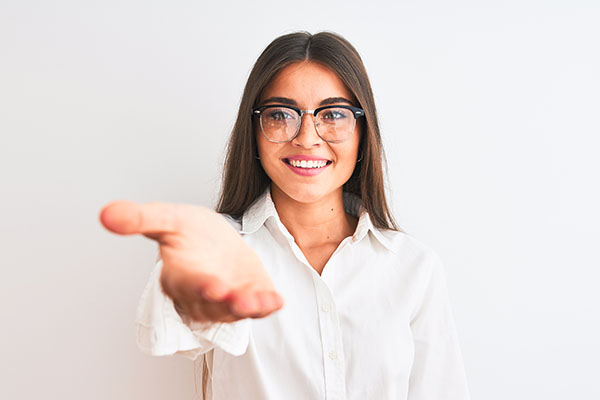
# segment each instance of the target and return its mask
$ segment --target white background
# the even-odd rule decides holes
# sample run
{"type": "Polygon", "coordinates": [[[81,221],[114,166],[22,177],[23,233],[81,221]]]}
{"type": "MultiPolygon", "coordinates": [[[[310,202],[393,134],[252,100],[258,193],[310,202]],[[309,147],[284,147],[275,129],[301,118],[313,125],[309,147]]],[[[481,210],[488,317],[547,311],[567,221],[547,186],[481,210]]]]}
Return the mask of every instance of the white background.
{"type": "Polygon", "coordinates": [[[256,57],[275,36],[297,30],[333,30],[347,37],[361,53],[373,84],[388,158],[391,200],[401,227],[439,252],[446,266],[448,284],[473,399],[599,399],[600,319],[598,309],[600,219],[599,212],[600,6],[595,0],[545,1],[369,1],[229,2],[109,0],[97,1],[0,1],[0,216],[1,276],[0,399],[194,399],[193,362],[179,357],[154,358],[138,352],[133,338],[136,305],[157,253],[154,244],[141,237],[117,237],[101,229],[97,215],[102,205],[119,197],[139,201],[170,201],[215,205],[226,138],[233,124],[245,80],[256,57]]]}

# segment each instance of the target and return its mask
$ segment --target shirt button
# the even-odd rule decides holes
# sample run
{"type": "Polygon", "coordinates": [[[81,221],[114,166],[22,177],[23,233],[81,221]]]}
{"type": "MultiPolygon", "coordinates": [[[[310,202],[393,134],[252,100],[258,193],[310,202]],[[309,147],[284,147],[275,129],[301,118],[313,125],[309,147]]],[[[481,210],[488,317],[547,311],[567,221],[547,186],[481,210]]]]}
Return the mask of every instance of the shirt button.
{"type": "Polygon", "coordinates": [[[337,357],[337,353],[334,351],[330,351],[329,353],[329,357],[331,360],[335,360],[337,357]]]}
{"type": "Polygon", "coordinates": [[[321,310],[326,313],[330,310],[328,305],[326,304],[322,304],[321,306],[321,310]]]}

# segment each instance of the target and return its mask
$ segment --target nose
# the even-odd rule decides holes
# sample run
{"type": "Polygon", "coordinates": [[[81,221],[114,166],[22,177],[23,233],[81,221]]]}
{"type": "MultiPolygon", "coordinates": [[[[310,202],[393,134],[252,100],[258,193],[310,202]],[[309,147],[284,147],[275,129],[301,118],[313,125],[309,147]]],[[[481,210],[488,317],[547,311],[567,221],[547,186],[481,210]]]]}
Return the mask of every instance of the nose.
{"type": "Polygon", "coordinates": [[[301,123],[300,130],[297,136],[292,140],[292,144],[296,147],[300,147],[309,149],[320,145],[323,141],[317,133],[314,121],[314,115],[310,114],[304,114],[301,118],[301,123]]]}

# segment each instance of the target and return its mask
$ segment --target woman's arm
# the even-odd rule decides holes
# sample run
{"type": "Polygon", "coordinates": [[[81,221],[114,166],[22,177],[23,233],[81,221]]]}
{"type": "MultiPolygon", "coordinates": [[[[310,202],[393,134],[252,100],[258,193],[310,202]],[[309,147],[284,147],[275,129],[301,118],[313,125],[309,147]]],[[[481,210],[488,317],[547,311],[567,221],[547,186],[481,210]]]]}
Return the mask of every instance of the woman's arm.
{"type": "Polygon", "coordinates": [[[429,259],[427,276],[422,292],[421,300],[411,318],[411,329],[413,336],[415,352],[409,385],[408,400],[429,400],[433,399],[466,400],[470,399],[463,362],[453,317],[450,305],[443,265],[437,254],[432,252],[429,259]]]}

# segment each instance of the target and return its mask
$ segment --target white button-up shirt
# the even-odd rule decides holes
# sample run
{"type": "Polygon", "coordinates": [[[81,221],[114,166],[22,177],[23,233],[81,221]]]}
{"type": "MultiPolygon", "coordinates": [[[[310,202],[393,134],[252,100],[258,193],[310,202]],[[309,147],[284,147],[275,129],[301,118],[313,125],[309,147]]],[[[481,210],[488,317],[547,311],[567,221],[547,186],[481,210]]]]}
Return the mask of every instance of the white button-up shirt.
{"type": "Polygon", "coordinates": [[[346,211],[360,218],[355,233],[341,242],[327,263],[321,275],[312,268],[291,235],[280,221],[268,190],[244,213],[241,223],[232,221],[244,239],[257,253],[285,302],[282,309],[262,319],[246,319],[231,323],[201,323],[190,320],[176,311],[171,300],[162,292],[159,281],[162,262],[158,262],[143,293],[138,309],[137,324],[137,343],[142,351],[155,355],[181,354],[195,360],[201,354],[209,355],[210,378],[208,384],[209,399],[346,399],[467,400],[469,396],[463,364],[445,281],[443,266],[436,253],[414,238],[402,232],[379,230],[372,225],[370,218],[356,197],[344,196],[346,211]]]}

